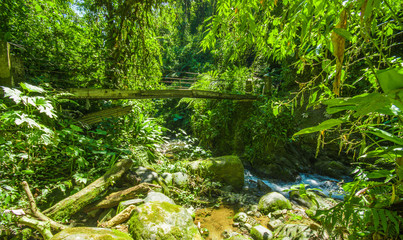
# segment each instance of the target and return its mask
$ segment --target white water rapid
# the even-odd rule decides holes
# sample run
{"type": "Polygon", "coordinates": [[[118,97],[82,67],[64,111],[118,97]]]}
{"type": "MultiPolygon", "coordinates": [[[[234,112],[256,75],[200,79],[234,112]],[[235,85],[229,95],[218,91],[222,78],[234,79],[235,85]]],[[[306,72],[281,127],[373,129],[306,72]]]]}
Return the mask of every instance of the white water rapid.
{"type": "MultiPolygon", "coordinates": [[[[310,185],[306,188],[316,188],[321,190],[323,194],[329,197],[336,199],[343,200],[345,194],[343,190],[340,185],[341,181],[340,180],[329,177],[316,174],[301,173],[297,178],[297,180],[292,182],[288,182],[272,179],[268,179],[260,178],[256,176],[249,170],[245,169],[245,186],[251,187],[255,187],[258,180],[262,181],[274,191],[279,192],[288,198],[288,192],[284,192],[284,190],[290,189],[293,185],[306,184],[310,185]]],[[[346,181],[347,182],[353,180],[349,177],[344,177],[342,181],[346,181]]]]}

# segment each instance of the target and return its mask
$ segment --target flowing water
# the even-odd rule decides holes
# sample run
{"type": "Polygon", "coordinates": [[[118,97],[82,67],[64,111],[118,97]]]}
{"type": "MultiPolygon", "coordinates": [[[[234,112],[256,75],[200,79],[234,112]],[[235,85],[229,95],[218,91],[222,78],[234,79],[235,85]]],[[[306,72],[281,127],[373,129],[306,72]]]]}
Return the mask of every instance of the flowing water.
{"type": "Polygon", "coordinates": [[[306,188],[315,188],[320,189],[322,193],[329,197],[340,200],[344,199],[345,192],[343,190],[340,185],[341,182],[347,182],[352,180],[349,176],[342,177],[342,181],[329,177],[316,174],[300,173],[296,180],[292,182],[287,182],[274,179],[266,178],[260,178],[255,175],[249,170],[245,169],[245,186],[252,187],[250,188],[256,187],[258,179],[262,181],[274,191],[279,192],[288,198],[288,192],[284,192],[284,190],[289,190],[293,185],[306,184],[310,185],[306,188]]]}

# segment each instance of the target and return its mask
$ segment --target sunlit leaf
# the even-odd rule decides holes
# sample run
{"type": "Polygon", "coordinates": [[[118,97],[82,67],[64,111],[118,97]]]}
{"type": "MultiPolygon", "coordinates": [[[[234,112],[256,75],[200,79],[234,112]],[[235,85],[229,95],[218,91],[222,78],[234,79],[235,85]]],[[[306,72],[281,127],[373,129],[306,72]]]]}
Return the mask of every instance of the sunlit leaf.
{"type": "Polygon", "coordinates": [[[47,92],[42,88],[26,83],[20,83],[20,85],[23,89],[28,91],[29,92],[33,92],[42,93],[47,92]]]}
{"type": "Polygon", "coordinates": [[[331,119],[327,120],[314,127],[305,128],[301,130],[294,134],[294,136],[311,133],[319,131],[326,130],[339,125],[345,122],[345,120],[337,119],[331,119]]]}
{"type": "Polygon", "coordinates": [[[392,68],[394,69],[389,69],[381,70],[377,72],[379,83],[381,86],[382,90],[386,93],[391,91],[394,90],[403,88],[403,68],[392,68]]]}

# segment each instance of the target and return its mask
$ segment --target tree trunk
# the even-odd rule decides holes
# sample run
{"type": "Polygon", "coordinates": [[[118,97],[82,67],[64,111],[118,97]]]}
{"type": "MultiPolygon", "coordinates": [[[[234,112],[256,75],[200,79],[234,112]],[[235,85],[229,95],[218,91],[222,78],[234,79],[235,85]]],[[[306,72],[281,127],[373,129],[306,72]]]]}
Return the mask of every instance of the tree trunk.
{"type": "Polygon", "coordinates": [[[76,213],[89,204],[98,196],[103,192],[110,186],[114,184],[118,179],[122,177],[125,172],[132,166],[132,160],[122,159],[117,163],[108,171],[101,177],[80,191],[73,195],[59,202],[53,206],[43,212],[50,217],[56,220],[67,218],[76,213]]]}

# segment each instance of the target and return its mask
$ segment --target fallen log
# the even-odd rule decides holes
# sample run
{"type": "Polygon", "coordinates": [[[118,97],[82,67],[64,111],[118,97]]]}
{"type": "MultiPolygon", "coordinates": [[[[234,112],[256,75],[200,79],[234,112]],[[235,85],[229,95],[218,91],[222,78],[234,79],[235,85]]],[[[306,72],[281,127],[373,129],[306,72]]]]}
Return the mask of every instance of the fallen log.
{"type": "Polygon", "coordinates": [[[17,222],[23,225],[36,229],[42,236],[46,240],[50,240],[53,236],[51,229],[59,231],[69,227],[64,225],[63,225],[54,221],[46,216],[41,212],[38,209],[34,198],[27,182],[23,181],[21,184],[28,198],[30,206],[30,216],[26,214],[24,210],[20,209],[14,210],[7,210],[2,213],[8,214],[12,214],[16,216],[17,222]],[[36,217],[36,219],[31,217],[36,217]]]}
{"type": "Polygon", "coordinates": [[[30,190],[28,183],[25,181],[24,181],[21,183],[24,190],[25,191],[29,201],[31,211],[33,216],[37,217],[40,220],[46,222],[48,222],[51,228],[55,230],[60,231],[68,227],[66,226],[61,224],[51,219],[38,210],[37,206],[31,191],[30,190]]]}
{"type": "Polygon", "coordinates": [[[93,210],[101,208],[110,208],[116,206],[122,201],[128,200],[134,198],[140,194],[147,194],[151,189],[152,191],[152,187],[157,188],[155,187],[160,188],[160,186],[152,184],[145,183],[141,183],[141,184],[135,186],[124,190],[112,193],[106,197],[101,201],[92,207],[89,208],[84,211],[88,212],[93,211],[93,210]]]}
{"type": "Polygon", "coordinates": [[[132,161],[127,159],[123,159],[118,162],[109,170],[101,177],[96,180],[92,183],[80,191],[69,197],[59,202],[53,206],[45,210],[44,213],[50,217],[57,220],[65,219],[78,212],[93,201],[98,196],[102,194],[107,188],[115,183],[118,179],[122,177],[125,172],[131,167],[132,161]]]}
{"type": "Polygon", "coordinates": [[[48,240],[52,238],[53,236],[49,224],[49,222],[42,221],[30,218],[26,216],[23,216],[17,219],[19,223],[27,226],[37,230],[42,236],[45,239],[43,240],[48,240]]]}

